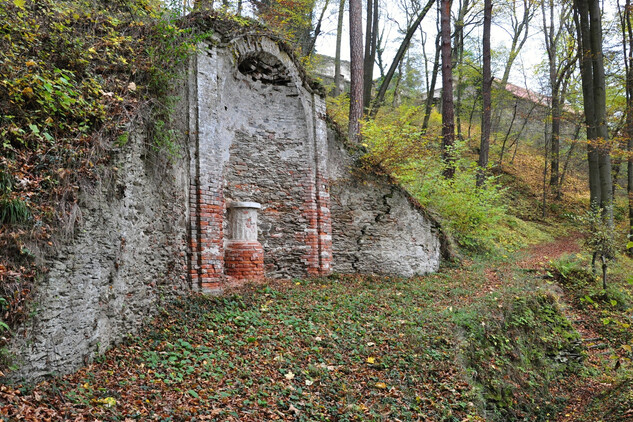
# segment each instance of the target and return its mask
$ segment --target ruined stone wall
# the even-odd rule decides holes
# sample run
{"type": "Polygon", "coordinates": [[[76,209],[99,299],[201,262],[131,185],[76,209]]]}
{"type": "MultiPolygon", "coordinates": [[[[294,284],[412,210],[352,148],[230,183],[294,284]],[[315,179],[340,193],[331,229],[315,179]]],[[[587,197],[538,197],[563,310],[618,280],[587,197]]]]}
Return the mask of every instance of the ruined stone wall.
{"type": "Polygon", "coordinates": [[[331,185],[331,202],[333,249],[333,271],[340,273],[385,274],[408,276],[424,274],[438,270],[441,258],[440,228],[406,192],[386,177],[375,175],[357,169],[356,159],[352,156],[334,131],[328,131],[329,151],[329,177],[331,185]]]}
{"type": "MultiPolygon", "coordinates": [[[[343,273],[385,273],[408,276],[438,269],[440,249],[437,227],[403,190],[382,177],[354,172],[354,159],[336,136],[328,140],[323,97],[305,82],[295,61],[271,38],[243,36],[223,44],[218,38],[200,48],[202,52],[193,57],[180,92],[181,102],[172,116],[184,133],[182,156],[166,161],[162,153],[156,154],[144,130],[131,128],[129,142],[121,148],[100,185],[82,193],[81,220],[76,235],[49,262],[50,272],[39,282],[33,317],[16,333],[13,347],[19,368],[12,377],[34,380],[47,375],[72,371],[135,330],[154,311],[160,289],[219,291],[230,281],[224,264],[238,265],[231,256],[225,263],[225,247],[229,241],[227,205],[232,201],[260,202],[258,238],[263,247],[266,277],[300,277],[329,274],[333,270],[343,273]]],[[[256,255],[261,267],[259,248],[256,255]]]]}
{"type": "Polygon", "coordinates": [[[142,133],[132,133],[126,146],[122,148],[111,169],[112,174],[104,177],[92,191],[83,191],[80,204],[81,216],[74,239],[46,262],[50,270],[36,285],[37,296],[33,305],[33,315],[15,335],[13,351],[19,370],[11,375],[15,379],[36,379],[49,375],[68,372],[90,361],[95,353],[102,352],[122,339],[125,334],[135,331],[144,320],[154,312],[160,286],[170,289],[185,289],[186,243],[186,165],[178,159],[171,164],[158,156],[142,133]]]}
{"type": "Polygon", "coordinates": [[[322,98],[305,86],[292,59],[273,41],[265,39],[242,39],[224,46],[208,45],[203,47],[209,52],[197,56],[192,66],[191,86],[194,93],[190,102],[192,133],[197,133],[196,142],[191,144],[192,191],[191,222],[193,260],[190,273],[194,284],[207,291],[221,288],[226,279],[224,264],[225,243],[228,239],[226,206],[232,201],[254,201],[263,205],[259,215],[259,240],[264,248],[265,275],[269,277],[297,277],[329,273],[331,260],[331,228],[328,185],[324,177],[326,166],[325,106],[322,98]]]}
{"type": "Polygon", "coordinates": [[[192,259],[190,272],[193,284],[207,291],[221,288],[227,280],[224,257],[227,238],[227,205],[232,201],[253,201],[263,205],[259,215],[259,238],[264,250],[265,276],[270,277],[301,277],[328,273],[332,270],[347,273],[386,273],[410,275],[427,273],[438,269],[440,252],[437,227],[403,190],[387,179],[372,175],[357,175],[350,172],[354,161],[340,142],[333,138],[328,141],[323,98],[305,85],[294,62],[276,43],[266,38],[252,39],[246,37],[220,47],[216,44],[203,47],[208,51],[198,55],[192,66],[190,108],[191,133],[197,133],[196,142],[191,144],[191,240],[192,259]]]}

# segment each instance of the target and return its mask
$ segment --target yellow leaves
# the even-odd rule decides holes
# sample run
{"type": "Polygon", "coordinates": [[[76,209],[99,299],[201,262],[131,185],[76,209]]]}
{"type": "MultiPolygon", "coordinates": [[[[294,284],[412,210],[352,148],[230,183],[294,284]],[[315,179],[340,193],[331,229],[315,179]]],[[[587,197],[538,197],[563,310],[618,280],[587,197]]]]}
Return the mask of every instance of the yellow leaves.
{"type": "Polygon", "coordinates": [[[383,382],[377,382],[375,385],[376,388],[381,389],[387,389],[387,385],[383,382]]]}
{"type": "Polygon", "coordinates": [[[22,9],[26,8],[25,7],[25,0],[14,0],[14,5],[22,9]]]}
{"type": "Polygon", "coordinates": [[[373,357],[368,357],[366,361],[366,362],[370,364],[374,364],[375,362],[375,358],[373,357]]]}
{"type": "Polygon", "coordinates": [[[115,406],[117,403],[116,399],[112,397],[107,397],[101,399],[95,400],[96,403],[104,406],[109,408],[115,406]]]}
{"type": "Polygon", "coordinates": [[[631,345],[625,344],[621,346],[622,349],[630,353],[633,351],[633,349],[631,345]]]}

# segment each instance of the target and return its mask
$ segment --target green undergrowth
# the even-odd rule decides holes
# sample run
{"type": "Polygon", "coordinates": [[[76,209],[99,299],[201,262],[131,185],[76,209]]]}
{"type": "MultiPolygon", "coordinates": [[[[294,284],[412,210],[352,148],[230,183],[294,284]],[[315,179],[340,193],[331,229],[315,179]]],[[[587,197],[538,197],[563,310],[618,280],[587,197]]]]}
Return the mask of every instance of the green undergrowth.
{"type": "Polygon", "coordinates": [[[608,344],[613,352],[609,355],[612,365],[618,360],[630,364],[633,354],[633,259],[625,255],[621,255],[609,266],[607,290],[603,289],[601,276],[594,275],[591,269],[589,254],[578,254],[576,255],[566,255],[550,263],[550,275],[563,287],[572,306],[582,313],[585,319],[591,322],[598,333],[602,335],[602,340],[608,344]]]}
{"type": "MultiPolygon", "coordinates": [[[[33,402],[33,397],[39,397],[37,408],[61,419],[138,420],[253,420],[404,420],[461,421],[551,420],[569,398],[568,391],[559,387],[563,378],[586,373],[579,337],[561,311],[557,298],[525,272],[507,273],[504,285],[486,296],[480,293],[489,287],[485,270],[493,263],[489,260],[474,260],[464,267],[448,268],[436,274],[408,279],[389,277],[332,277],[248,287],[223,297],[190,296],[167,303],[153,323],[139,336],[130,337],[121,345],[98,358],[96,363],[72,375],[57,378],[33,387],[24,387],[8,408],[17,411],[20,400],[33,402]]],[[[499,267],[512,262],[512,257],[495,262],[499,267]]],[[[0,403],[9,399],[0,392],[0,403]]]]}
{"type": "Polygon", "coordinates": [[[564,255],[550,264],[550,276],[563,288],[570,303],[581,316],[584,325],[592,327],[599,337],[591,340],[586,346],[601,349],[601,358],[596,364],[596,380],[606,387],[600,392],[592,397],[586,410],[579,420],[584,421],[622,421],[633,420],[633,397],[631,393],[633,384],[633,371],[631,367],[633,356],[633,259],[625,255],[619,255],[609,266],[607,290],[603,289],[601,277],[592,273],[589,254],[564,255]]]}
{"type": "Polygon", "coordinates": [[[633,420],[633,374],[627,374],[627,376],[616,379],[611,387],[595,396],[585,412],[582,416],[582,421],[621,422],[633,420]]]}
{"type": "Polygon", "coordinates": [[[557,299],[552,294],[542,291],[528,292],[516,290],[492,295],[475,305],[456,314],[456,320],[463,333],[464,339],[461,349],[462,360],[488,421],[525,420],[547,420],[553,417],[567,398],[552,394],[551,389],[562,379],[581,370],[584,354],[579,335],[561,312],[557,299]]]}
{"type": "MultiPolygon", "coordinates": [[[[551,240],[552,236],[548,228],[516,212],[511,204],[516,202],[514,189],[507,189],[498,176],[490,176],[482,187],[476,187],[477,172],[476,161],[470,151],[470,141],[457,142],[454,151],[456,172],[453,179],[448,180],[443,177],[444,165],[441,160],[440,141],[441,116],[434,112],[431,116],[429,130],[422,132],[423,108],[404,105],[391,110],[383,110],[376,119],[363,122],[363,146],[367,151],[361,161],[366,170],[389,174],[400,183],[426,208],[438,217],[445,233],[455,240],[464,251],[470,254],[508,254],[526,246],[551,240]]],[[[341,128],[346,128],[346,113],[350,103],[344,95],[337,98],[328,98],[328,112],[332,120],[341,128]]]]}

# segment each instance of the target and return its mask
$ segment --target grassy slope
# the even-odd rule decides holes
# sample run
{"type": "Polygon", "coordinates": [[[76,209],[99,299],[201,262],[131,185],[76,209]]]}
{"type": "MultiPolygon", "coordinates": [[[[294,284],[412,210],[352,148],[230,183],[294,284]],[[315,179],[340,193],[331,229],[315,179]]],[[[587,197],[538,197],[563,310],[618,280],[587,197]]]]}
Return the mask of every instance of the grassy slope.
{"type": "Polygon", "coordinates": [[[573,373],[584,373],[579,337],[563,315],[556,296],[531,267],[540,267],[543,257],[530,253],[527,258],[508,258],[495,263],[467,262],[466,268],[447,268],[438,274],[410,279],[355,277],[319,279],[308,281],[271,282],[267,287],[253,286],[220,298],[191,297],[167,307],[142,335],[127,341],[78,373],[48,381],[34,388],[2,387],[0,413],[8,419],[22,417],[32,421],[47,413],[55,420],[84,418],[104,420],[140,419],[187,420],[194,416],[211,420],[449,420],[552,420],[557,410],[563,408],[575,386],[573,373]]]}

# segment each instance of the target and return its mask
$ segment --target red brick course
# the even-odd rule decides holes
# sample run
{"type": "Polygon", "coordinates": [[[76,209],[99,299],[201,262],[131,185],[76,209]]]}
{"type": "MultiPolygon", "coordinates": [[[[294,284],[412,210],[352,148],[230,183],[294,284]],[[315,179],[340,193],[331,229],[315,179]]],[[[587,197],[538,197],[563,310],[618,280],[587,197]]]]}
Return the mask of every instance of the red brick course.
{"type": "Polygon", "coordinates": [[[190,249],[191,253],[189,273],[193,287],[214,290],[220,288],[220,283],[224,278],[223,217],[225,205],[223,196],[221,191],[215,192],[199,188],[194,181],[190,189],[190,249]]]}
{"type": "Polygon", "coordinates": [[[256,241],[232,241],[228,243],[225,251],[224,262],[226,275],[238,280],[258,280],[264,278],[264,251],[262,245],[256,241]]]}

